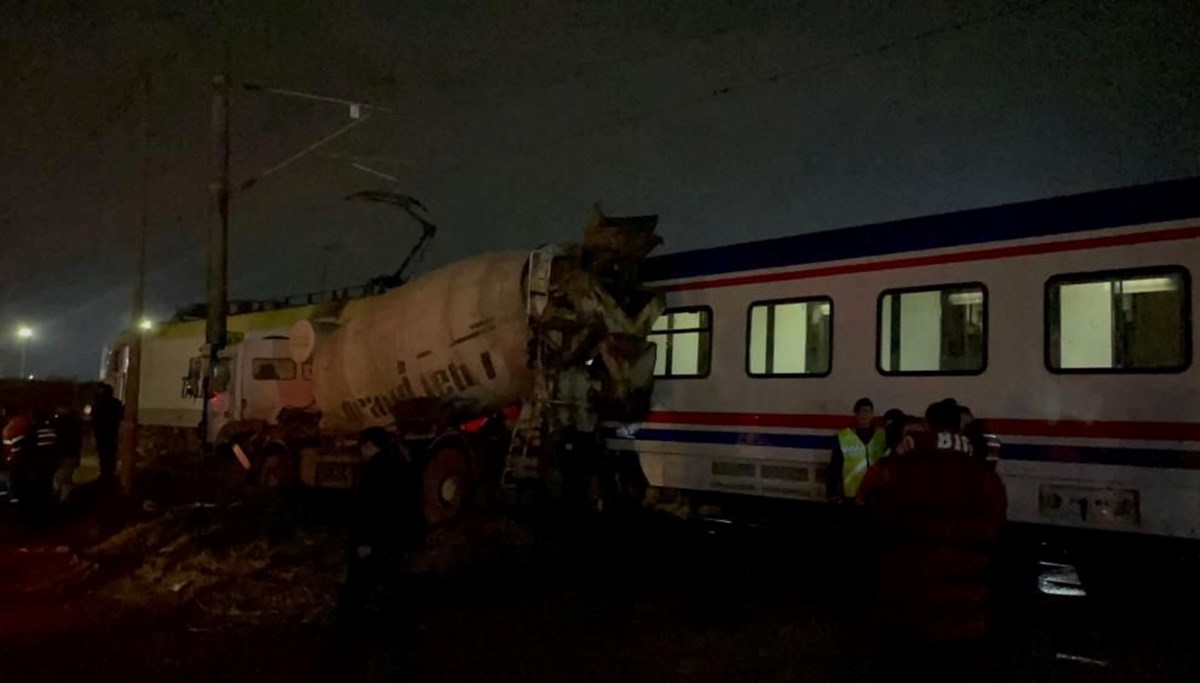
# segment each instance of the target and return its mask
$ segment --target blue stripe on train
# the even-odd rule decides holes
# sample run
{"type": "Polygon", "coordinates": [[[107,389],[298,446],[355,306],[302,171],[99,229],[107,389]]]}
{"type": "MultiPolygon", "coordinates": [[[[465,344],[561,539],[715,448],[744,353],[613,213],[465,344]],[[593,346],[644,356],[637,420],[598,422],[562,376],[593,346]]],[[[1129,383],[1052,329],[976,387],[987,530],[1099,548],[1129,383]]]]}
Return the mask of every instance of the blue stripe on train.
{"type": "Polygon", "coordinates": [[[1200,217],[1200,178],[1192,178],[909,219],[668,254],[649,258],[640,270],[644,279],[650,282],[876,256],[905,252],[962,246],[1200,217]]]}
{"type": "Polygon", "coordinates": [[[1119,465],[1152,468],[1200,469],[1200,452],[1138,448],[1096,447],[1058,445],[1004,444],[1001,450],[1001,460],[1077,463],[1100,465],[1119,465]]]}
{"type": "Polygon", "coordinates": [[[634,436],[640,440],[665,441],[687,443],[708,443],[712,444],[766,446],[801,449],[817,449],[832,450],[837,439],[832,435],[812,434],[760,433],[659,429],[639,429],[634,436]]]}
{"type": "MultiPolygon", "coordinates": [[[[1156,449],[1055,445],[1017,444],[1010,443],[1002,445],[1001,460],[1077,463],[1101,465],[1120,465],[1153,468],[1200,469],[1200,451],[1160,450],[1156,449]]],[[[633,437],[638,440],[665,442],[763,446],[801,449],[832,450],[836,440],[833,435],[809,434],[766,433],[665,429],[639,429],[633,437]]]]}

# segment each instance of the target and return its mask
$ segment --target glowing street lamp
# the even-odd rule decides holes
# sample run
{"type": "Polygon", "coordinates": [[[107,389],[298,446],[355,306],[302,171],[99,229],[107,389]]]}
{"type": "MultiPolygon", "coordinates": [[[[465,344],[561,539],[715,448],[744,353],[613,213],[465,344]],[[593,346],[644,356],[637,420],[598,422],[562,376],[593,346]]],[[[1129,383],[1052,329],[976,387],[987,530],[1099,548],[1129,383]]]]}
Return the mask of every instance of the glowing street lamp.
{"type": "Polygon", "coordinates": [[[16,329],[16,334],[20,347],[20,377],[26,377],[26,350],[28,342],[34,335],[33,329],[25,325],[21,325],[16,329]]]}
{"type": "Polygon", "coordinates": [[[142,319],[138,325],[139,329],[144,332],[148,332],[152,330],[154,325],[150,319],[142,319]]]}

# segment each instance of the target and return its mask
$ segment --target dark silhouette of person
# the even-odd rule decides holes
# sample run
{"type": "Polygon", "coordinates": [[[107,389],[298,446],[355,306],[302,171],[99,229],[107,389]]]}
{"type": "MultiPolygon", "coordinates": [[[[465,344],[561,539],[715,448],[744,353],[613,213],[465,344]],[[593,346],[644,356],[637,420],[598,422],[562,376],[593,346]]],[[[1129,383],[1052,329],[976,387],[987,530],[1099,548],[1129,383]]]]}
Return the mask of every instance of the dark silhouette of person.
{"type": "Polygon", "coordinates": [[[100,466],[100,483],[106,485],[115,482],[119,429],[124,416],[124,405],[119,399],[115,398],[113,386],[101,382],[98,386],[98,394],[91,413],[92,429],[100,466]]]}
{"type": "Polygon", "coordinates": [[[333,643],[329,665],[338,679],[367,665],[360,648],[367,647],[386,652],[391,680],[414,680],[416,664],[414,645],[416,638],[416,619],[410,604],[416,595],[409,585],[410,574],[403,560],[422,545],[425,534],[425,522],[421,506],[420,476],[404,449],[395,444],[386,430],[374,426],[364,431],[358,440],[364,461],[349,535],[347,576],[339,606],[339,629],[333,643]]]}
{"type": "Polygon", "coordinates": [[[420,546],[424,537],[424,522],[420,502],[420,484],[417,472],[408,460],[406,453],[395,445],[387,431],[379,427],[371,427],[361,434],[359,444],[364,459],[350,531],[345,606],[349,613],[387,606],[374,604],[381,593],[385,599],[399,591],[400,566],[405,556],[420,546]]]}
{"type": "Polygon", "coordinates": [[[970,441],[961,433],[959,405],[951,399],[932,404],[926,414],[926,424],[907,431],[900,446],[871,473],[859,491],[869,517],[878,555],[873,616],[882,642],[877,665],[892,678],[916,678],[932,674],[973,681],[973,667],[978,665],[978,653],[985,630],[985,613],[990,592],[988,578],[998,536],[1005,519],[1007,500],[1004,485],[983,459],[972,457],[970,441]]]}

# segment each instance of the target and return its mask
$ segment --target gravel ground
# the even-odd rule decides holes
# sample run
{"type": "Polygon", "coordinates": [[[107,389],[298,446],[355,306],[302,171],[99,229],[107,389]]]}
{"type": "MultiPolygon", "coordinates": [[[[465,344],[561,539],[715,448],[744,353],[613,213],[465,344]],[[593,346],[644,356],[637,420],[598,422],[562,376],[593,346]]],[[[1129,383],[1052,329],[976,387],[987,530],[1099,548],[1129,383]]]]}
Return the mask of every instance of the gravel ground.
{"type": "MultiPolygon", "coordinates": [[[[336,524],[305,524],[285,532],[261,523],[270,507],[218,508],[180,503],[107,512],[110,529],[125,529],[118,537],[100,528],[96,512],[31,532],[15,530],[10,520],[0,519],[0,670],[4,681],[435,681],[790,681],[865,680],[871,669],[872,640],[852,602],[858,575],[841,560],[851,556],[825,529],[708,527],[649,514],[622,525],[566,524],[533,530],[500,517],[476,517],[435,533],[423,554],[413,559],[408,608],[383,623],[347,625],[336,620],[333,607],[342,570],[343,530],[336,524]]],[[[1171,622],[1171,614],[1191,615],[1191,605],[1140,600],[1133,587],[1121,604],[1008,590],[998,601],[982,680],[1125,681],[1197,680],[1196,626],[1171,622]]]]}

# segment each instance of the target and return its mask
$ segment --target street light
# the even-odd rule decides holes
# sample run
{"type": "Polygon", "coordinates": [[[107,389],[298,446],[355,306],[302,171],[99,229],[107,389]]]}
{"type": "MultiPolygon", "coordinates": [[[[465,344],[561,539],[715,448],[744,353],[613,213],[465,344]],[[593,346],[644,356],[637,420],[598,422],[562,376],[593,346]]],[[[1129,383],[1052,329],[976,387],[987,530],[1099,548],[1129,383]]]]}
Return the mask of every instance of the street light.
{"type": "Polygon", "coordinates": [[[27,343],[34,335],[34,331],[28,326],[22,325],[17,328],[16,333],[20,346],[20,377],[26,377],[26,353],[27,343]]]}
{"type": "Polygon", "coordinates": [[[142,319],[139,324],[139,327],[142,331],[147,332],[151,331],[153,328],[153,322],[149,319],[142,319]]]}

